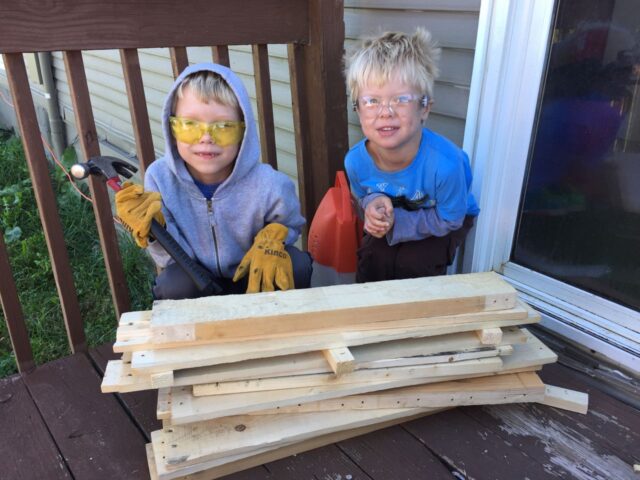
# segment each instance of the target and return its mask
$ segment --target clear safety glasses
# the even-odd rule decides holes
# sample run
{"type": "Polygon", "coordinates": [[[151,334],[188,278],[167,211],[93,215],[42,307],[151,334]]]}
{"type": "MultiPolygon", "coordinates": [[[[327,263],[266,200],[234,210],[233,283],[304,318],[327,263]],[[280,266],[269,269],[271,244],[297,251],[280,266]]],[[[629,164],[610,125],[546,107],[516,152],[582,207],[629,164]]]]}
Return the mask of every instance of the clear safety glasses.
{"type": "Polygon", "coordinates": [[[244,134],[245,127],[245,123],[240,121],[222,121],[210,123],[197,121],[185,118],[170,116],[169,120],[174,137],[179,141],[184,143],[193,144],[198,143],[207,132],[215,144],[224,147],[237,144],[241,142],[244,134]]]}
{"type": "Polygon", "coordinates": [[[413,94],[402,94],[390,97],[386,103],[380,98],[372,96],[363,96],[358,98],[353,104],[353,108],[361,113],[361,115],[368,117],[377,117],[386,106],[392,114],[403,115],[408,111],[408,107],[414,102],[419,101],[421,106],[426,107],[429,101],[427,95],[413,94]]]}

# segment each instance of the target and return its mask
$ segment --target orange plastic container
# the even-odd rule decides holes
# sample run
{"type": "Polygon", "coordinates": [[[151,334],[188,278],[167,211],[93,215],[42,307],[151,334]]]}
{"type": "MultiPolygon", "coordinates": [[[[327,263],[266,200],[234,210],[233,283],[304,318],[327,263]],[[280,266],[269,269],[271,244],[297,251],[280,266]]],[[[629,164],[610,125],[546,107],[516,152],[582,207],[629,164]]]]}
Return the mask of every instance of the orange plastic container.
{"type": "Polygon", "coordinates": [[[362,233],[362,223],[358,218],[353,203],[345,172],[339,170],[336,174],[335,186],[330,188],[321,201],[310,226],[308,241],[308,249],[316,263],[332,268],[339,273],[350,273],[356,271],[356,251],[360,244],[362,233]]]}

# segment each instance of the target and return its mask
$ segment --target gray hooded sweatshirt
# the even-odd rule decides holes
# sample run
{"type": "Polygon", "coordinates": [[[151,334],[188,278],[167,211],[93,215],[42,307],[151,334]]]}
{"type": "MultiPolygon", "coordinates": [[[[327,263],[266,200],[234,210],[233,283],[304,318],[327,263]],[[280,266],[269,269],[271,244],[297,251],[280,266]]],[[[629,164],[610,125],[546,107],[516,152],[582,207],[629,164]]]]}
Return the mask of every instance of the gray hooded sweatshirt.
{"type": "MultiPolygon", "coordinates": [[[[255,235],[269,223],[281,223],[289,228],[286,245],[291,245],[296,241],[305,222],[300,212],[300,205],[293,182],[284,174],[275,170],[269,165],[260,162],[260,148],[253,114],[248,94],[240,79],[229,68],[211,63],[203,63],[187,67],[176,80],[166,99],[163,110],[162,125],[165,142],[165,155],[151,164],[146,172],[144,183],[146,190],[160,192],[162,196],[162,209],[168,231],[192,258],[196,259],[217,277],[231,278],[245,253],[250,249],[255,235]],[[188,74],[204,70],[216,72],[227,82],[237,97],[246,124],[244,137],[231,174],[216,190],[211,200],[207,200],[195,184],[176,148],[169,122],[173,100],[177,87],[188,74]]],[[[151,242],[148,250],[158,266],[165,267],[173,261],[157,242],[151,242]]]]}

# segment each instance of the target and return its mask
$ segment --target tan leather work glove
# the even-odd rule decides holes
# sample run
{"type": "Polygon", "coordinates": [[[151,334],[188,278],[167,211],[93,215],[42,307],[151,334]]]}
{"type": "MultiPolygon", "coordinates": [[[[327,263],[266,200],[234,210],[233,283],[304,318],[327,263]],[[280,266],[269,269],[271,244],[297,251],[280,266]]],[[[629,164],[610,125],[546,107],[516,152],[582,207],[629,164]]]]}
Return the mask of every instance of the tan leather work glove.
{"type": "Polygon", "coordinates": [[[161,209],[161,196],[159,192],[146,192],[142,185],[134,184],[130,182],[125,182],[122,189],[115,194],[115,202],[116,212],[122,223],[131,233],[137,245],[142,248],[148,247],[148,238],[152,219],[155,218],[161,225],[165,226],[165,221],[161,209]]]}
{"type": "Polygon", "coordinates": [[[293,270],[291,258],[285,249],[284,243],[288,233],[288,228],[278,223],[273,223],[266,226],[255,236],[253,245],[243,258],[236,271],[233,280],[235,282],[249,273],[247,293],[274,291],[276,286],[283,291],[294,288],[293,270]]]}

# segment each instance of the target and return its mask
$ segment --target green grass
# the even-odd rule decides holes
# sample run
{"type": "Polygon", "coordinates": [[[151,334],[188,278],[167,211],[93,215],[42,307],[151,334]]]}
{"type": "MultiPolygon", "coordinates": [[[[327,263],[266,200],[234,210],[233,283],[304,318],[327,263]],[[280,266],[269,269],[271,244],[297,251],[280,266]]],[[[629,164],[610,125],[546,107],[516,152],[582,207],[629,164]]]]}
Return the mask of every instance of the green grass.
{"type": "MultiPolygon", "coordinates": [[[[20,139],[0,129],[0,225],[9,254],[12,272],[16,284],[36,363],[40,364],[68,355],[70,351],[51,264],[20,139]]],[[[92,205],[78,194],[60,168],[50,168],[51,178],[68,252],[89,346],[96,346],[115,339],[116,320],[94,217],[92,205]]],[[[151,286],[154,268],[151,261],[145,253],[137,247],[126,232],[121,232],[119,240],[133,310],[149,309],[151,305],[151,286]]],[[[0,324],[0,377],[15,373],[17,369],[6,324],[3,315],[0,324]]],[[[75,162],[75,151],[68,148],[62,160],[67,168],[75,162]]],[[[89,191],[85,184],[82,190],[89,191]]]]}

